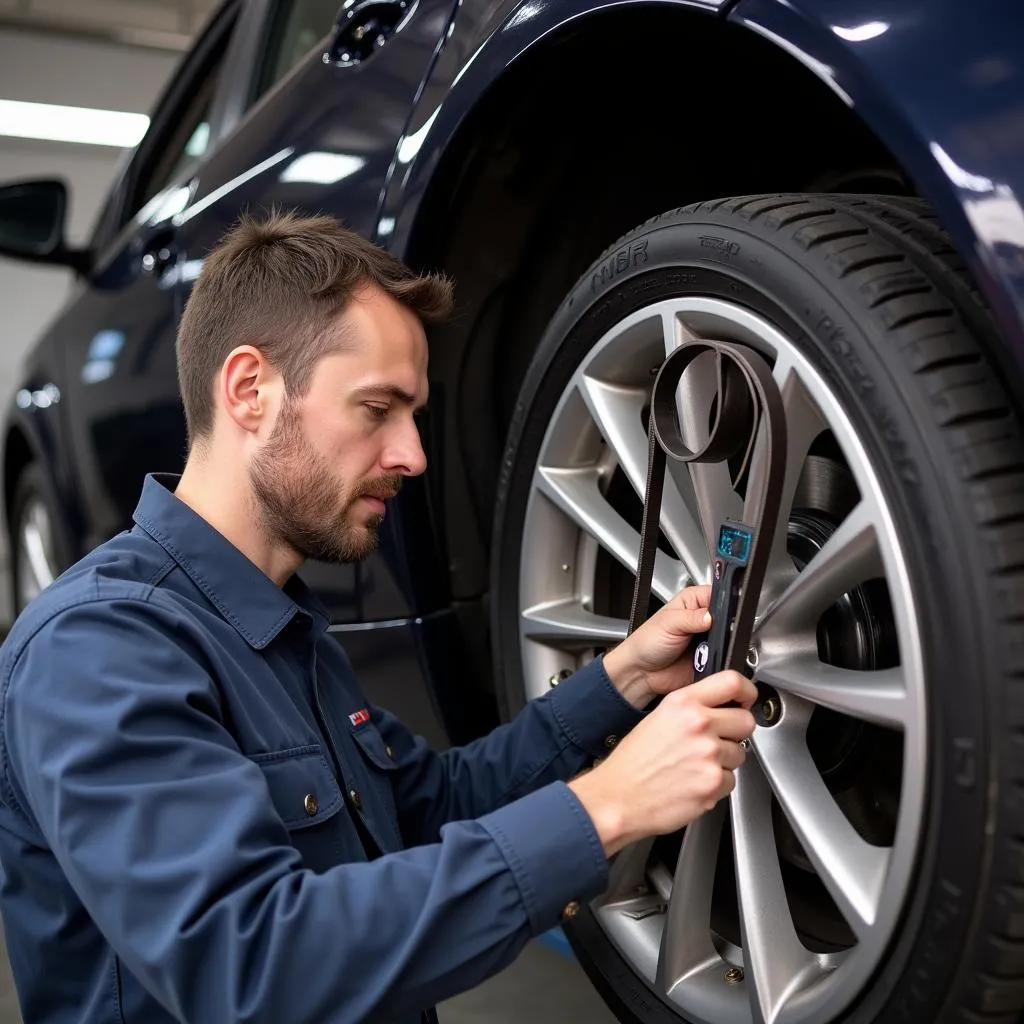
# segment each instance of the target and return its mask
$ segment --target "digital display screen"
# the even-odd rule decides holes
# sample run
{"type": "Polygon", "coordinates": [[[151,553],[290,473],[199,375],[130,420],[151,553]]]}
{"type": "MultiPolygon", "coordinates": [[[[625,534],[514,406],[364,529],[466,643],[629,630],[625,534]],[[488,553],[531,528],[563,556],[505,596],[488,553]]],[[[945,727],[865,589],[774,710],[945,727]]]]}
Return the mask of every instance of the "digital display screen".
{"type": "Polygon", "coordinates": [[[744,562],[748,561],[752,539],[752,532],[742,527],[723,525],[720,530],[719,545],[719,552],[721,556],[744,562]]]}

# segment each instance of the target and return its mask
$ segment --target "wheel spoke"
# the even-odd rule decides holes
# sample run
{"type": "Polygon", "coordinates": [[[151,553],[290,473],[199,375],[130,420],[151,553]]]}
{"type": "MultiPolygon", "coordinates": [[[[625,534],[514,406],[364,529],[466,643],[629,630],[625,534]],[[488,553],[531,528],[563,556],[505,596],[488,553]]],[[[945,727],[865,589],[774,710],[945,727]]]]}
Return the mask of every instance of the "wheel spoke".
{"type": "Polygon", "coordinates": [[[655,840],[651,837],[628,846],[615,855],[609,867],[609,879],[601,903],[607,906],[634,899],[639,894],[641,889],[647,890],[646,868],[655,840]]]}
{"type": "Polygon", "coordinates": [[[732,821],[741,930],[746,970],[745,983],[755,1024],[774,1024],[791,994],[809,981],[819,970],[814,959],[798,939],[789,907],[776,850],[771,812],[771,789],[755,758],[750,758],[736,773],[736,786],[732,795],[732,821]]]}
{"type": "MultiPolygon", "coordinates": [[[[582,396],[603,437],[614,453],[620,467],[641,499],[645,497],[647,482],[648,442],[642,423],[642,410],[648,394],[642,389],[613,384],[592,376],[583,376],[579,385],[582,396]]],[[[702,530],[687,507],[673,478],[666,473],[662,501],[660,524],[667,538],[679,556],[693,580],[702,580],[707,570],[707,553],[702,530]]]]}
{"type": "Polygon", "coordinates": [[[823,663],[812,654],[799,653],[794,658],[781,651],[761,655],[757,668],[757,680],[787,694],[791,694],[843,714],[889,728],[905,728],[909,711],[904,673],[901,667],[871,671],[858,671],[839,668],[823,663]]]}
{"type": "Polygon", "coordinates": [[[522,612],[522,633],[524,637],[569,651],[608,646],[619,642],[625,638],[628,624],[625,620],[595,614],[585,609],[577,599],[571,599],[536,605],[522,612]]]}
{"type": "Polygon", "coordinates": [[[626,848],[616,855],[610,866],[608,884],[595,909],[596,914],[623,955],[637,966],[649,982],[654,983],[658,947],[666,906],[665,895],[649,883],[647,868],[654,840],[649,838],[626,848]]]}
{"type": "Polygon", "coordinates": [[[711,966],[721,964],[721,959],[711,939],[710,920],[713,887],[725,813],[726,803],[720,802],[714,809],[689,825],[685,831],[674,877],[659,959],[656,983],[658,990],[670,996],[689,979],[711,966]]]}
{"type": "Polygon", "coordinates": [[[819,875],[854,932],[861,939],[867,935],[877,916],[880,896],[890,858],[890,849],[868,844],[852,826],[827,788],[804,741],[807,710],[797,712],[790,725],[791,706],[787,704],[786,717],[776,728],[756,730],[754,740],[758,760],[782,808],[819,875]]]}
{"type": "MultiPolygon", "coordinates": [[[[540,490],[580,527],[592,536],[620,562],[635,574],[637,570],[640,544],[639,534],[608,504],[598,487],[598,472],[594,468],[562,469],[538,466],[537,479],[540,490]]],[[[656,556],[651,589],[660,600],[668,602],[683,585],[686,572],[682,564],[659,550],[656,556]]]]}
{"type": "Polygon", "coordinates": [[[768,606],[755,627],[755,639],[768,643],[775,637],[783,638],[811,632],[824,611],[847,592],[865,581],[883,575],[884,569],[878,543],[874,510],[870,502],[862,500],[844,520],[828,540],[776,600],[768,606]]]}

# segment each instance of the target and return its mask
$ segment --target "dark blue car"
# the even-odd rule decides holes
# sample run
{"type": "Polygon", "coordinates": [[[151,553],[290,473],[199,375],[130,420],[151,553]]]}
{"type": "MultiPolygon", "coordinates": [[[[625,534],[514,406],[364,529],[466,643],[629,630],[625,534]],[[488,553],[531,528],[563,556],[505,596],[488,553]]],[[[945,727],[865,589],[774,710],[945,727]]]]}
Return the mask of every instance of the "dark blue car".
{"type": "MultiPolygon", "coordinates": [[[[422,429],[430,468],[397,498],[378,553],[363,565],[305,567],[369,693],[440,747],[479,735],[625,635],[638,557],[651,375],[672,348],[692,337],[744,342],[768,357],[782,393],[788,430],[784,499],[760,607],[748,663],[764,695],[752,752],[729,801],[688,829],[618,854],[607,892],[565,926],[578,957],[615,1014],[632,1024],[906,1024],[1019,1022],[1024,1001],[1024,5],[1004,0],[397,0],[318,0],[225,0],[176,73],[139,148],[125,162],[86,249],[65,245],[63,184],[19,181],[0,190],[0,252],[77,269],[78,289],[30,353],[3,431],[3,491],[17,609],[88,549],[127,526],[146,471],[180,471],[185,438],[172,349],[177,321],[205,255],[244,209],[326,210],[420,269],[441,268],[455,279],[458,312],[430,335],[431,402],[422,429]]],[[[670,462],[652,587],[656,599],[710,576],[710,546],[722,518],[739,515],[764,461],[758,448],[751,465],[670,462]]],[[[714,356],[695,362],[676,396],[684,431],[696,447],[718,415],[714,356]]]]}

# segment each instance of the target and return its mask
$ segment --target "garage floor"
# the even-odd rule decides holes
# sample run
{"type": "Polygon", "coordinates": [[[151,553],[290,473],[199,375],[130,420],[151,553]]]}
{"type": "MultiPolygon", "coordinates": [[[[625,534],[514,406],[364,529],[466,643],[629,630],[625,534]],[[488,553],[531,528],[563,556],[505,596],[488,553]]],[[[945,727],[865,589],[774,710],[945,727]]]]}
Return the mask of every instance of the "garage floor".
{"type": "MultiPolygon", "coordinates": [[[[558,948],[561,944],[556,941],[551,943],[533,942],[513,965],[478,988],[440,1006],[438,1012],[441,1024],[529,1024],[563,1024],[567,1022],[591,1024],[613,1024],[614,1020],[587,981],[582,971],[568,953],[558,948]]],[[[6,954],[0,938],[0,1024],[21,1024],[16,998],[7,965],[6,954]]]]}

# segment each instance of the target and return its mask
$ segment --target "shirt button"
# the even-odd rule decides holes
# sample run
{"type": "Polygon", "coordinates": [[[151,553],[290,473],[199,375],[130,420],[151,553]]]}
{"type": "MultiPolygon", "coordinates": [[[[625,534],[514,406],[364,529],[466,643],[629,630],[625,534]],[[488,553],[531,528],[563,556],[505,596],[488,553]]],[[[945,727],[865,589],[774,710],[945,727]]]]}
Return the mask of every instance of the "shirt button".
{"type": "Polygon", "coordinates": [[[358,810],[362,808],[362,801],[360,795],[356,789],[353,788],[349,790],[349,798],[353,806],[358,810]]]}
{"type": "Polygon", "coordinates": [[[308,815],[315,816],[318,811],[318,803],[315,796],[311,793],[305,796],[304,801],[304,808],[308,815]]]}
{"type": "Polygon", "coordinates": [[[616,745],[618,741],[618,737],[614,735],[610,735],[604,739],[604,744],[607,749],[612,749],[616,745]]]}
{"type": "Polygon", "coordinates": [[[579,901],[573,900],[566,904],[561,915],[566,919],[570,919],[576,916],[580,908],[579,901]]]}
{"type": "Polygon", "coordinates": [[[394,758],[392,749],[390,745],[386,745],[385,750],[388,757],[393,760],[394,758]]]}

